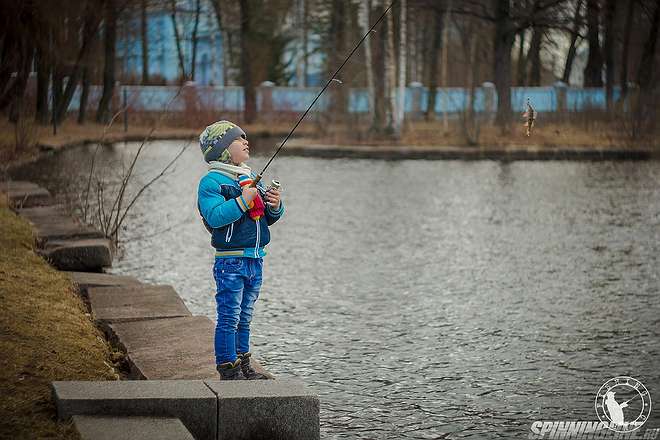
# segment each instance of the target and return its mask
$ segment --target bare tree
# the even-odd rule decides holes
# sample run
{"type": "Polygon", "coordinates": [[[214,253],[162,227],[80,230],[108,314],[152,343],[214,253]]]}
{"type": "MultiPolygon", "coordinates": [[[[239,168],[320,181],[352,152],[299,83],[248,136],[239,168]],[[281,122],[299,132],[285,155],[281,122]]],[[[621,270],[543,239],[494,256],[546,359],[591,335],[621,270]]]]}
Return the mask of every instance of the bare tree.
{"type": "Polygon", "coordinates": [[[118,9],[117,0],[105,0],[104,16],[104,62],[103,85],[103,93],[98,105],[96,117],[96,122],[107,122],[110,118],[110,104],[114,93],[115,73],[115,61],[116,49],[118,9]]]}
{"type": "Polygon", "coordinates": [[[599,38],[600,12],[600,8],[598,0],[587,0],[587,36],[589,47],[588,61],[584,71],[584,76],[585,86],[590,87],[602,87],[602,68],[603,64],[599,38]]]}
{"type": "Polygon", "coordinates": [[[141,16],[140,14],[141,45],[142,51],[141,50],[142,60],[142,84],[145,85],[149,84],[149,50],[148,27],[148,0],[141,0],[140,7],[141,16]]]}
{"type": "Polygon", "coordinates": [[[90,0],[86,2],[84,9],[82,38],[76,59],[64,90],[58,102],[57,106],[54,106],[54,113],[53,117],[58,124],[64,119],[79,80],[93,43],[96,38],[97,32],[102,18],[96,12],[98,5],[97,1],[90,0]]]}
{"type": "Polygon", "coordinates": [[[438,3],[434,4],[431,10],[433,17],[433,41],[429,56],[429,91],[427,101],[427,107],[425,115],[425,119],[429,121],[434,119],[435,113],[436,99],[438,84],[438,68],[440,51],[442,47],[443,25],[443,11],[445,7],[445,0],[438,3]]]}
{"type": "Polygon", "coordinates": [[[239,0],[240,10],[240,30],[241,52],[241,72],[244,95],[244,119],[246,123],[251,123],[255,121],[257,108],[256,103],[256,97],[255,84],[253,83],[252,68],[251,36],[252,28],[253,12],[250,0],[239,0]]]}
{"type": "Polygon", "coordinates": [[[196,66],[197,53],[198,41],[198,31],[199,23],[201,8],[201,4],[200,0],[196,0],[195,4],[195,8],[194,21],[192,35],[192,51],[191,70],[190,79],[194,81],[195,80],[196,66]]]}
{"type": "Polygon", "coordinates": [[[639,66],[638,77],[639,86],[642,91],[651,91],[653,82],[656,50],[660,20],[660,1],[656,0],[650,24],[649,33],[644,45],[642,55],[639,66]]]}
{"type": "Polygon", "coordinates": [[[182,48],[182,44],[176,17],[177,9],[176,4],[176,0],[170,0],[170,16],[174,34],[177,53],[179,64],[180,76],[182,81],[185,81],[187,77],[183,52],[182,48]]]}
{"type": "Polygon", "coordinates": [[[606,0],[605,9],[605,32],[604,46],[606,73],[606,105],[608,112],[612,111],[613,101],[613,93],[615,68],[614,63],[614,35],[615,31],[614,26],[614,21],[616,10],[616,0],[606,0]]]}
{"type": "Polygon", "coordinates": [[[621,74],[620,79],[621,91],[620,98],[621,102],[625,102],[628,92],[628,74],[629,52],[631,31],[636,0],[628,0],[625,24],[624,25],[624,32],[621,56],[621,74]]]}
{"type": "MultiPolygon", "coordinates": [[[[371,45],[371,35],[364,41],[365,63],[365,67],[367,83],[367,90],[369,98],[369,109],[370,121],[373,121],[374,116],[375,98],[375,87],[373,63],[371,45]]],[[[359,21],[362,33],[366,34],[370,28],[369,17],[370,19],[371,4],[371,0],[362,0],[360,4],[359,15],[359,21]]]]}
{"type": "Polygon", "coordinates": [[[510,124],[512,108],[511,105],[511,52],[515,36],[515,27],[512,20],[509,0],[495,0],[494,4],[495,12],[494,59],[494,81],[498,96],[498,102],[496,118],[496,124],[503,129],[508,130],[510,124]]]}
{"type": "Polygon", "coordinates": [[[571,73],[574,59],[577,48],[578,40],[580,36],[579,32],[582,20],[581,10],[582,8],[583,0],[577,0],[574,13],[573,24],[571,32],[571,38],[566,58],[562,77],[562,81],[567,84],[569,83],[571,73]]]}
{"type": "Polygon", "coordinates": [[[402,133],[405,111],[406,72],[407,49],[406,44],[407,38],[406,34],[407,24],[406,12],[407,8],[407,4],[406,0],[400,0],[399,41],[399,65],[398,70],[399,74],[398,81],[398,98],[396,116],[394,127],[394,133],[396,138],[400,138],[402,133]]]}

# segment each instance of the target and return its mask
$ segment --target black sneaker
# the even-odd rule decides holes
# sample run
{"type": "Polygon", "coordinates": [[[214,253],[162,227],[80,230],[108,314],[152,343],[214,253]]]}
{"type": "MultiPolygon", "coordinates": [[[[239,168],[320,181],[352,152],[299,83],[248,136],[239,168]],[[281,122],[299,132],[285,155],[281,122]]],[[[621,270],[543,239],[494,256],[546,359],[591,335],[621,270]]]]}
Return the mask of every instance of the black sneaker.
{"type": "Polygon", "coordinates": [[[252,380],[260,380],[269,379],[269,377],[263,374],[256,371],[251,367],[250,362],[251,352],[245,353],[238,353],[237,355],[239,360],[241,361],[240,366],[243,375],[245,379],[252,380]]]}
{"type": "Polygon", "coordinates": [[[232,362],[228,362],[216,365],[216,368],[220,375],[222,380],[242,380],[247,378],[242,374],[241,365],[241,359],[239,358],[232,362]]]}

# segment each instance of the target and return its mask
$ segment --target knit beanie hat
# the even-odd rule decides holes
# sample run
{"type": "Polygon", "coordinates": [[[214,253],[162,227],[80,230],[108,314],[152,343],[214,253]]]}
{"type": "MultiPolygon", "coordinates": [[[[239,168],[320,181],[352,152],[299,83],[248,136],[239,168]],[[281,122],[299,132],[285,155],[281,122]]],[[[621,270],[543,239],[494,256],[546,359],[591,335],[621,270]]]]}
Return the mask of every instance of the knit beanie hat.
{"type": "Polygon", "coordinates": [[[217,161],[231,163],[229,152],[227,149],[233,141],[240,137],[246,138],[245,132],[237,125],[231,122],[222,120],[214,123],[205,128],[200,137],[200,146],[206,162],[217,161]]]}

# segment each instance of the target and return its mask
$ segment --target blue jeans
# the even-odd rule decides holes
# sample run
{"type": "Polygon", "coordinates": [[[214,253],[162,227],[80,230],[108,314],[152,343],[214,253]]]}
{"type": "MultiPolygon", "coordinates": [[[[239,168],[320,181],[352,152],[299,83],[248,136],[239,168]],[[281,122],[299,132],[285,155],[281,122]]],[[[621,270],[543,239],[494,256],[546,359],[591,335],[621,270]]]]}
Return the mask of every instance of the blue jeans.
{"type": "Polygon", "coordinates": [[[215,332],[215,355],[217,364],[236,361],[237,353],[244,353],[249,352],[250,325],[256,300],[257,300],[262,282],[263,258],[235,257],[237,258],[216,258],[214,266],[214,276],[217,288],[216,298],[217,310],[217,320],[215,332]]]}

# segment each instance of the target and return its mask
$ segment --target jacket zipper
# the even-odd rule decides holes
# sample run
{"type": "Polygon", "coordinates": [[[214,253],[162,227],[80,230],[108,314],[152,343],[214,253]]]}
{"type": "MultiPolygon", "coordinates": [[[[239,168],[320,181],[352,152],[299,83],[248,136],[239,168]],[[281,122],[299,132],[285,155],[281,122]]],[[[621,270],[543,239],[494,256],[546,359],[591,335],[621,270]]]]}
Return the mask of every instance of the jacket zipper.
{"type": "Polygon", "coordinates": [[[260,230],[259,219],[255,219],[256,227],[257,227],[256,234],[256,239],[255,254],[255,258],[258,258],[259,247],[260,237],[260,230]]]}

